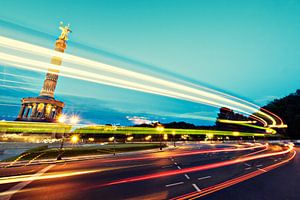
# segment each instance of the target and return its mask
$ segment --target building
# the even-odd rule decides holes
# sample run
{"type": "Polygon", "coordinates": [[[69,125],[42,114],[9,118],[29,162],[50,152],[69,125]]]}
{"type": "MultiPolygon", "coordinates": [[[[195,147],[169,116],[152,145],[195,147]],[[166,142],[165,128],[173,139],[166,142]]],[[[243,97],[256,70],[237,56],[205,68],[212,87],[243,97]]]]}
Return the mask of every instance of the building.
{"type": "MultiPolygon", "coordinates": [[[[58,118],[62,112],[64,106],[63,102],[55,99],[54,96],[55,90],[57,83],[59,71],[58,69],[48,69],[48,71],[45,78],[44,83],[39,96],[37,97],[29,97],[21,99],[21,107],[20,111],[16,120],[19,121],[28,121],[49,122],[57,122],[58,118]]],[[[68,35],[71,31],[69,26],[63,26],[62,21],[59,28],[62,30],[60,37],[56,40],[55,47],[55,51],[63,53],[67,46],[68,35]]],[[[60,66],[62,62],[62,58],[57,56],[53,56],[50,63],[56,65],[60,66]]]]}

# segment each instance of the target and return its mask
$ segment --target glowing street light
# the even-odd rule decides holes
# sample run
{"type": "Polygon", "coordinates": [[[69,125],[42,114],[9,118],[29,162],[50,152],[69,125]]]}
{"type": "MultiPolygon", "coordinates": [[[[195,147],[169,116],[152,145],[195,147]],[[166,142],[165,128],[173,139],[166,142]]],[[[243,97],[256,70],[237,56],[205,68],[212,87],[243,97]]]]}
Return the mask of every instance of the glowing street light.
{"type": "MultiPolygon", "coordinates": [[[[61,160],[62,158],[63,151],[62,153],[62,151],[64,143],[65,135],[65,131],[62,136],[61,144],[60,149],[61,152],[59,154],[57,158],[57,160],[61,160]]],[[[76,125],[79,121],[79,117],[75,115],[72,115],[69,120],[70,120],[71,125],[76,125]]],[[[63,123],[66,121],[67,117],[66,115],[62,114],[58,117],[58,122],[63,123]]],[[[72,135],[70,139],[73,144],[77,143],[79,140],[79,136],[77,135],[72,135]]],[[[72,132],[72,128],[71,131],[69,132],[72,132]]]]}
{"type": "Polygon", "coordinates": [[[168,140],[168,135],[166,134],[164,134],[163,137],[164,140],[168,140]]]}
{"type": "Polygon", "coordinates": [[[177,132],[173,131],[172,132],[173,137],[174,147],[176,147],[175,138],[176,133],[177,132]]]}
{"type": "Polygon", "coordinates": [[[73,124],[77,124],[79,121],[79,117],[75,115],[72,115],[70,119],[70,123],[73,124]]]}
{"type": "Polygon", "coordinates": [[[74,144],[78,143],[79,139],[79,136],[77,135],[72,135],[71,138],[71,142],[74,144]]]}
{"type": "Polygon", "coordinates": [[[127,136],[127,141],[132,141],[134,137],[133,136],[129,136],[128,138],[127,136]]]}
{"type": "Polygon", "coordinates": [[[147,141],[151,140],[152,136],[150,135],[149,135],[145,137],[146,142],[147,141]]]}
{"type": "Polygon", "coordinates": [[[111,136],[113,137],[109,137],[108,139],[110,142],[114,141],[115,137],[111,136]]]}
{"type": "Polygon", "coordinates": [[[159,134],[160,140],[160,150],[162,150],[162,132],[164,131],[164,127],[160,124],[158,124],[158,127],[157,125],[156,130],[159,132],[160,136],[159,134]]]}
{"type": "Polygon", "coordinates": [[[158,125],[156,128],[156,130],[160,133],[164,131],[164,127],[162,125],[158,125]]]}
{"type": "Polygon", "coordinates": [[[67,117],[65,116],[67,115],[61,114],[58,118],[58,122],[60,123],[64,123],[65,122],[67,117]]]}

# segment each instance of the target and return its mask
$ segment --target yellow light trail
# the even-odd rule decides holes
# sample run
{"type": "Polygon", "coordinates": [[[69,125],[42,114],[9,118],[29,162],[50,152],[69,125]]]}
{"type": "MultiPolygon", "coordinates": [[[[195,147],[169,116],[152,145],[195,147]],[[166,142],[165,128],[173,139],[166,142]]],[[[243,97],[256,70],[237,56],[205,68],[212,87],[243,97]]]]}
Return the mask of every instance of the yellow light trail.
{"type": "MultiPolygon", "coordinates": [[[[61,66],[59,67],[43,62],[38,61],[41,65],[34,67],[57,69],[66,73],[65,76],[67,76],[95,82],[95,80],[89,80],[92,78],[96,79],[96,82],[125,88],[172,97],[205,104],[217,107],[229,107],[234,110],[249,115],[256,113],[265,117],[272,122],[271,125],[276,126],[277,124],[275,119],[267,113],[260,111],[258,106],[250,106],[219,95],[187,86],[148,75],[116,67],[99,62],[65,53],[62,53],[38,46],[0,36],[0,45],[9,48],[26,52],[26,53],[30,52],[36,54],[44,56],[55,56],[62,57],[64,61],[68,61],[72,63],[83,65],[86,69],[87,67],[98,70],[101,70],[128,78],[128,77],[156,84],[159,86],[164,86],[168,89],[162,89],[131,81],[122,80],[116,78],[104,76],[99,74],[91,73],[82,70],[78,70],[61,66]],[[200,95],[202,98],[184,94],[186,91],[194,95],[200,95]],[[74,74],[69,75],[67,70],[71,70],[74,74]],[[78,73],[84,72],[85,77],[78,73]],[[204,99],[203,97],[208,98],[210,99],[204,99]],[[241,107],[239,109],[235,106],[241,107]],[[221,103],[216,101],[221,101],[221,103]],[[178,91],[180,92],[173,92],[178,91]]],[[[13,62],[32,66],[37,61],[30,59],[19,58],[13,61],[8,54],[1,54],[1,58],[8,62],[13,62]],[[19,59],[23,60],[21,63],[19,59]],[[10,57],[9,60],[6,56],[10,57]],[[30,63],[26,62],[30,60],[30,63]]],[[[256,115],[256,118],[261,119],[266,127],[267,121],[256,115]]],[[[224,94],[228,97],[231,96],[224,94]]]]}
{"type": "Polygon", "coordinates": [[[251,120],[246,121],[240,120],[242,121],[234,120],[230,120],[218,119],[217,121],[221,123],[225,123],[236,124],[254,124],[257,122],[255,121],[249,121],[251,120]]]}
{"type": "Polygon", "coordinates": [[[48,179],[61,178],[81,175],[95,173],[107,171],[123,169],[130,168],[145,166],[153,164],[138,164],[140,165],[135,165],[119,167],[109,167],[101,169],[91,170],[70,171],[68,172],[54,172],[45,174],[41,176],[34,176],[34,174],[26,175],[11,176],[5,177],[0,177],[0,185],[5,184],[20,182],[31,181],[48,179]]]}
{"type": "Polygon", "coordinates": [[[255,104],[240,98],[236,97],[235,96],[224,93],[210,88],[198,85],[189,82],[183,81],[181,81],[187,84],[191,85],[197,88],[199,88],[213,92],[224,96],[230,98],[234,99],[238,101],[240,101],[254,107],[258,109],[260,109],[272,115],[280,122],[280,125],[273,125],[271,126],[279,128],[282,127],[286,127],[286,126],[283,122],[281,118],[277,115],[267,110],[262,108],[259,106],[255,104]]]}

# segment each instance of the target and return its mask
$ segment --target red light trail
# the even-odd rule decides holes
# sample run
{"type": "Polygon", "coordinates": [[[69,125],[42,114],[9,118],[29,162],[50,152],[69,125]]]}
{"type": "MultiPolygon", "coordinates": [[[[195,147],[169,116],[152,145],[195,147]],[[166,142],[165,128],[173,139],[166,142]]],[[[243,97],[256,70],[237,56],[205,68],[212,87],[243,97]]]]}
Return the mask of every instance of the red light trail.
{"type": "Polygon", "coordinates": [[[294,147],[290,146],[286,150],[278,152],[260,154],[260,155],[249,156],[235,159],[233,160],[224,161],[216,163],[208,164],[200,166],[192,167],[184,169],[176,170],[172,170],[164,172],[157,173],[140,176],[132,177],[106,183],[99,186],[99,187],[103,187],[108,186],[120,184],[146,180],[164,177],[168,176],[172,176],[182,174],[200,171],[218,168],[236,164],[248,161],[264,158],[275,156],[277,156],[289,153],[293,148],[294,147]]]}

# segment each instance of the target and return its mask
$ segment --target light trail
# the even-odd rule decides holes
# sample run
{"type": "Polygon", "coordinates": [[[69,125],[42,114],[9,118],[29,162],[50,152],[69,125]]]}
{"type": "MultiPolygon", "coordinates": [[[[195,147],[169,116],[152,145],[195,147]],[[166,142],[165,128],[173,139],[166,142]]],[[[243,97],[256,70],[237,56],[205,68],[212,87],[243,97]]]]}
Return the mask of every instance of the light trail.
{"type": "Polygon", "coordinates": [[[240,120],[242,121],[235,120],[231,120],[219,119],[217,121],[221,123],[237,124],[254,124],[257,122],[255,121],[248,121],[250,120],[246,121],[240,120]]]}
{"type": "Polygon", "coordinates": [[[241,151],[253,150],[262,148],[264,149],[262,150],[267,149],[268,145],[264,144],[266,145],[259,145],[251,147],[235,148],[225,148],[215,149],[209,150],[211,149],[205,150],[201,150],[190,152],[181,153],[169,154],[157,155],[151,156],[147,156],[136,158],[138,157],[132,158],[123,158],[104,160],[100,162],[102,163],[123,162],[130,161],[137,161],[153,159],[169,158],[170,156],[175,157],[181,157],[185,156],[196,155],[212,153],[232,152],[241,151]]]}
{"type": "MultiPolygon", "coordinates": [[[[244,121],[228,120],[218,119],[217,121],[221,123],[235,124],[238,125],[250,127],[258,129],[261,129],[266,131],[266,133],[276,134],[277,132],[277,131],[269,127],[272,127],[272,124],[268,127],[263,127],[255,125],[252,125],[256,123],[257,122],[252,121],[244,121]]],[[[277,127],[281,127],[281,125],[275,125],[277,126],[273,126],[274,127],[279,128],[277,127]]]]}
{"type": "Polygon", "coordinates": [[[282,128],[284,124],[281,118],[277,115],[270,111],[259,106],[255,104],[240,98],[236,97],[232,95],[227,94],[223,92],[218,91],[207,87],[202,86],[187,82],[185,82],[185,83],[193,86],[199,88],[207,90],[215,93],[220,94],[229,98],[236,99],[234,100],[240,101],[256,108],[268,113],[277,119],[280,123],[279,125],[272,125],[275,127],[280,128],[280,127],[282,128]]]}
{"type": "Polygon", "coordinates": [[[4,82],[11,83],[21,84],[34,85],[34,84],[26,82],[14,81],[14,80],[0,79],[0,82],[4,82]]]}
{"type": "MultiPolygon", "coordinates": [[[[35,53],[43,55],[52,56],[56,56],[61,57],[65,60],[75,63],[75,61],[79,61],[78,62],[96,69],[100,68],[106,71],[112,72],[123,76],[124,75],[142,80],[142,81],[147,80],[151,82],[165,85],[173,88],[174,89],[181,89],[184,91],[188,91],[205,96],[206,97],[208,96],[217,100],[221,98],[224,101],[230,102],[238,105],[242,107],[245,105],[240,104],[229,99],[227,99],[211,93],[199,90],[182,85],[161,79],[135,72],[120,68],[87,59],[65,53],[62,53],[51,50],[45,48],[14,40],[0,37],[0,39],[7,47],[16,48],[23,51],[27,52],[29,49],[35,53]],[[9,46],[10,42],[14,44],[13,46],[9,46]],[[7,39],[9,41],[3,41],[3,40],[7,39]]],[[[266,115],[258,110],[258,113],[264,115],[271,120],[273,125],[277,124],[271,116],[266,115]]],[[[247,106],[253,112],[257,112],[257,110],[247,106]]],[[[236,109],[232,108],[235,110],[240,111],[236,109]]],[[[250,113],[245,113],[248,114],[250,113]]]]}
{"type": "Polygon", "coordinates": [[[35,176],[31,174],[29,175],[7,176],[9,177],[0,177],[0,185],[5,184],[20,182],[32,181],[50,179],[61,178],[73,176],[77,176],[87,174],[102,172],[107,171],[123,169],[130,168],[145,166],[151,164],[139,164],[141,165],[137,165],[118,167],[109,167],[101,169],[93,170],[83,170],[79,171],[63,172],[54,172],[45,174],[41,176],[35,176]]]}
{"type": "Polygon", "coordinates": [[[293,146],[289,146],[287,150],[282,151],[278,152],[259,154],[260,155],[255,155],[239,158],[232,160],[225,161],[199,166],[193,167],[177,170],[172,170],[164,172],[157,173],[140,176],[132,177],[119,180],[102,184],[97,187],[103,187],[120,184],[134,182],[147,180],[152,179],[160,178],[168,176],[172,176],[180,174],[190,173],[193,172],[206,170],[218,168],[236,164],[248,161],[260,159],[270,157],[277,156],[289,153],[293,150],[293,146]]]}
{"type": "Polygon", "coordinates": [[[8,73],[4,72],[0,72],[0,74],[4,75],[5,76],[10,76],[22,78],[27,79],[36,80],[40,80],[38,79],[33,77],[20,75],[16,74],[8,73]]]}
{"type": "Polygon", "coordinates": [[[39,91],[37,89],[29,88],[28,87],[14,86],[10,85],[0,84],[0,87],[12,88],[17,89],[21,89],[35,91],[39,91]]]}
{"type": "MultiPolygon", "coordinates": [[[[109,78],[109,81],[97,80],[98,83],[110,85],[145,92],[181,99],[189,101],[201,103],[217,107],[229,107],[234,110],[249,115],[256,113],[263,116],[271,121],[271,125],[276,126],[276,120],[271,116],[266,113],[261,111],[256,107],[250,106],[216,94],[184,85],[169,81],[163,79],[140,73],[120,68],[95,61],[64,53],[57,52],[49,49],[26,43],[0,36],[0,45],[4,47],[26,52],[26,53],[30,52],[36,54],[50,57],[55,56],[62,57],[64,61],[81,65],[94,69],[98,70],[100,69],[104,71],[122,76],[124,78],[117,78],[118,82],[123,82],[122,84],[111,83],[117,80],[115,78],[102,76],[98,74],[98,78],[109,78]],[[123,80],[128,77],[142,81],[156,84],[160,86],[160,88],[147,85],[130,81],[123,80]],[[168,87],[162,91],[161,86],[168,87]],[[196,97],[191,95],[199,95],[202,97],[196,97]],[[137,83],[141,87],[136,87],[137,83]],[[191,94],[183,94],[188,92],[191,94]],[[125,85],[121,85],[125,83],[125,85]]],[[[83,70],[77,70],[71,68],[67,69],[77,73],[83,70]]],[[[263,119],[256,115],[256,117],[263,121],[266,127],[267,122],[263,119]]],[[[94,78],[93,77],[84,77],[84,80],[94,78]]],[[[20,64],[31,65],[30,63],[18,63],[20,64]]],[[[35,67],[44,67],[45,61],[42,65],[35,67]]],[[[51,67],[46,67],[55,69],[55,66],[51,65],[51,67]]],[[[77,76],[73,74],[73,78],[80,78],[77,76]]],[[[3,53],[0,57],[5,60],[3,53]]],[[[9,60],[12,62],[16,60],[9,60]]],[[[60,70],[62,66],[57,69],[60,70]]]]}
{"type": "MultiPolygon", "coordinates": [[[[74,78],[91,82],[99,83],[114,86],[143,92],[148,93],[156,94],[170,97],[189,101],[198,103],[202,103],[219,108],[220,107],[230,107],[235,110],[246,114],[251,115],[252,113],[247,112],[239,108],[216,102],[202,98],[197,97],[188,95],[181,93],[146,85],[139,83],[134,82],[125,80],[121,80],[117,78],[107,76],[93,73],[64,66],[59,66],[43,62],[11,55],[3,53],[0,53],[0,58],[10,65],[16,65],[19,67],[35,70],[37,67],[39,72],[41,67],[46,72],[49,68],[59,70],[62,75],[67,77],[74,78]],[[34,67],[27,67],[32,66],[34,67]]],[[[264,123],[267,125],[267,122],[264,123]]]]}
{"type": "MultiPolygon", "coordinates": [[[[134,161],[138,161],[156,159],[169,158],[170,156],[175,157],[180,157],[194,155],[198,155],[212,153],[232,152],[254,150],[264,148],[261,150],[265,150],[269,147],[268,146],[267,144],[261,145],[263,144],[258,144],[255,146],[250,147],[234,148],[226,148],[212,149],[200,150],[189,152],[179,153],[169,154],[155,155],[139,157],[129,158],[108,159],[102,160],[101,163],[112,163],[121,162],[134,161]]],[[[26,154],[23,154],[6,166],[3,167],[5,168],[10,167],[17,163],[20,159],[30,154],[30,153],[26,154]]],[[[34,158],[26,164],[25,165],[29,164],[37,158],[34,158]]],[[[75,161],[78,158],[74,158],[75,161]]],[[[40,155],[39,155],[37,156],[42,156],[40,155]]],[[[70,159],[68,160],[73,160],[71,159],[70,159]]]]}
{"type": "Polygon", "coordinates": [[[261,169],[257,169],[256,171],[240,176],[218,184],[205,188],[201,189],[201,191],[192,192],[184,195],[173,198],[170,200],[188,200],[197,199],[199,198],[218,191],[226,188],[239,183],[257,176],[265,173],[283,165],[287,163],[293,159],[296,155],[296,151],[293,151],[293,152],[292,156],[285,160],[280,162],[261,169]]]}

